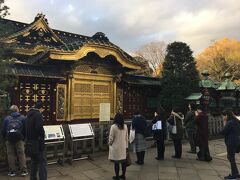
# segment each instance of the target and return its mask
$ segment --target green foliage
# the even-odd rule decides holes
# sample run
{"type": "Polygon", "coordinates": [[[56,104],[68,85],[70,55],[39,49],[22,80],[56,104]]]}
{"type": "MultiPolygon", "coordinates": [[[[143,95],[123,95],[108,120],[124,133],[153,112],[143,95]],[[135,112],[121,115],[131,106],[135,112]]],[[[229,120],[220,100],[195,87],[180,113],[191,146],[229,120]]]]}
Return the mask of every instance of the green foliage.
{"type": "Polygon", "coordinates": [[[5,0],[0,0],[0,18],[2,18],[8,15],[9,15],[9,10],[8,12],[9,8],[9,7],[5,5],[4,4],[5,0]]]}
{"type": "Polygon", "coordinates": [[[186,43],[180,42],[175,42],[167,45],[167,53],[163,65],[162,90],[160,94],[160,101],[163,106],[169,111],[174,107],[179,107],[181,111],[184,111],[186,104],[185,98],[194,92],[199,92],[199,88],[198,84],[199,82],[199,78],[198,73],[196,69],[196,63],[192,55],[192,51],[186,43]]]}
{"type": "MultiPolygon", "coordinates": [[[[12,60],[10,56],[11,52],[11,46],[7,44],[0,42],[0,97],[4,97],[7,93],[10,88],[11,87],[15,85],[17,81],[17,77],[16,77],[12,66],[13,66],[14,63],[13,58],[12,60]]],[[[12,25],[12,24],[7,23],[3,23],[3,18],[10,13],[8,12],[9,8],[5,5],[4,4],[4,0],[0,0],[0,35],[4,35],[4,33],[8,33],[10,29],[12,30],[14,29],[12,25]]],[[[3,106],[2,104],[3,100],[1,101],[0,102],[0,112],[2,109],[1,107],[5,107],[5,103],[3,106]]]]}
{"type": "MultiPolygon", "coordinates": [[[[4,60],[4,55],[6,51],[6,49],[4,45],[2,44],[0,44],[0,128],[1,130],[3,119],[3,117],[5,117],[7,111],[6,111],[8,103],[8,95],[6,92],[6,91],[14,82],[14,81],[11,77],[13,76],[7,76],[6,74],[8,67],[8,66],[11,62],[8,60],[4,60]]],[[[0,22],[2,18],[9,14],[8,10],[10,8],[3,4],[5,0],[0,0],[0,22]]],[[[6,150],[5,146],[4,141],[0,140],[0,162],[6,162],[6,150]]],[[[0,32],[2,32],[4,30],[5,26],[4,27],[1,23],[0,26],[0,32]]]]}

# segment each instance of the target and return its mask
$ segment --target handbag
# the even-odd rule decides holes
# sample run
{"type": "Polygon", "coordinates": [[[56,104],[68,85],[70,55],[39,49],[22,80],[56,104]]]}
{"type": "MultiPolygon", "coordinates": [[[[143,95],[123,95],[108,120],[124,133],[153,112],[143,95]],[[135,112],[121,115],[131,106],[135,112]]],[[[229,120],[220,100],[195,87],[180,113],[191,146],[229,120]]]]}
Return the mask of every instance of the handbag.
{"type": "Polygon", "coordinates": [[[129,138],[129,142],[132,143],[134,141],[135,137],[135,129],[132,129],[132,125],[131,125],[129,138]]]}
{"type": "Polygon", "coordinates": [[[127,151],[126,154],[126,166],[130,166],[132,163],[129,151],[127,151]]]}
{"type": "Polygon", "coordinates": [[[168,129],[171,134],[177,134],[177,132],[176,119],[174,115],[174,124],[172,125],[169,124],[168,129]]]}

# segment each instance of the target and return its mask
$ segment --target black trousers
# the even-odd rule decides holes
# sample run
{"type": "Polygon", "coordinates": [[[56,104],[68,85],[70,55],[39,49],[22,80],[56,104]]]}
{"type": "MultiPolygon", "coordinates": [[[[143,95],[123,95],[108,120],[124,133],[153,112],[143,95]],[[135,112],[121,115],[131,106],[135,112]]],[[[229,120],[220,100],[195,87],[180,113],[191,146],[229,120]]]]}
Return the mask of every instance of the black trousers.
{"type": "Polygon", "coordinates": [[[46,161],[46,156],[44,152],[40,152],[38,155],[38,156],[31,157],[31,169],[30,180],[37,180],[37,172],[39,175],[39,180],[47,180],[47,176],[46,161]]]}
{"type": "Polygon", "coordinates": [[[203,147],[199,146],[199,152],[197,154],[199,160],[204,161],[211,161],[212,159],[211,155],[210,157],[209,147],[203,147]]]}
{"type": "Polygon", "coordinates": [[[195,136],[195,131],[191,129],[187,129],[188,140],[190,145],[191,150],[192,152],[196,152],[196,148],[194,140],[195,136]]]}
{"type": "Polygon", "coordinates": [[[115,161],[114,164],[114,168],[116,177],[119,177],[120,165],[121,163],[122,169],[122,176],[126,177],[125,176],[126,172],[126,160],[120,162],[119,161],[115,161]]]}
{"type": "Polygon", "coordinates": [[[175,152],[175,157],[180,158],[181,158],[182,154],[182,139],[176,139],[178,140],[173,140],[174,144],[175,152]]]}
{"type": "Polygon", "coordinates": [[[157,147],[157,158],[164,159],[165,145],[164,140],[158,140],[156,141],[157,147]]]}
{"type": "Polygon", "coordinates": [[[137,162],[141,164],[144,164],[145,151],[140,151],[142,152],[136,152],[137,158],[137,162]]]}
{"type": "Polygon", "coordinates": [[[227,157],[230,163],[231,167],[231,175],[235,177],[238,175],[239,175],[239,173],[236,162],[235,157],[236,149],[235,147],[227,146],[227,157]]]}

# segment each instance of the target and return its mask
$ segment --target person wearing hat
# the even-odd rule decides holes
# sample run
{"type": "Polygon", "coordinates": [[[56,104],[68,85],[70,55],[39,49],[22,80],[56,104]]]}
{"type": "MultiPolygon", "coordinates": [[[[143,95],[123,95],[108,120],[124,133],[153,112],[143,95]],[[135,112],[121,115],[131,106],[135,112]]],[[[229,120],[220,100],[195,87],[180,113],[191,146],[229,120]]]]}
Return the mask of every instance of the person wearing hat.
{"type": "Polygon", "coordinates": [[[28,156],[30,156],[31,160],[31,167],[30,180],[37,180],[37,173],[39,169],[39,180],[47,180],[46,158],[46,156],[44,150],[44,144],[45,132],[43,126],[43,118],[42,113],[44,109],[43,110],[43,105],[41,101],[39,101],[35,104],[34,108],[30,109],[28,113],[27,112],[26,131],[26,149],[25,151],[28,156]]]}

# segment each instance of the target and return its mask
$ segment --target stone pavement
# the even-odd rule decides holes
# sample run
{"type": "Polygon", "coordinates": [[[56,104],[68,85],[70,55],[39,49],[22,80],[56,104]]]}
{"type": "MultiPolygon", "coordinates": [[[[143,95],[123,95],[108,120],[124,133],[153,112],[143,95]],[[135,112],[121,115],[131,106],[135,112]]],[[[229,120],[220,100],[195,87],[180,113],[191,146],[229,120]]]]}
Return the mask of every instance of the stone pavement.
{"type": "MultiPolygon", "coordinates": [[[[182,159],[172,159],[171,157],[174,151],[172,144],[167,145],[165,155],[165,161],[159,161],[155,160],[156,150],[155,148],[149,148],[146,153],[145,164],[141,166],[133,164],[127,168],[126,180],[131,180],[191,180],[221,180],[225,176],[230,173],[230,166],[227,160],[226,155],[226,150],[224,142],[221,138],[220,140],[214,140],[210,141],[210,152],[213,158],[213,162],[202,162],[196,160],[196,155],[187,153],[186,152],[189,148],[188,142],[183,144],[183,154],[182,159]]],[[[76,161],[72,163],[74,165],[64,164],[64,166],[56,165],[48,165],[48,180],[111,180],[111,177],[114,175],[113,164],[107,160],[107,152],[102,153],[98,153],[94,159],[94,161],[86,160],[76,161]]],[[[24,178],[18,176],[11,178],[7,177],[6,172],[0,174],[0,180],[22,180],[29,179],[29,176],[24,178]]],[[[240,162],[240,155],[237,153],[237,162],[240,162]]],[[[135,161],[135,154],[131,154],[133,162],[135,161]]]]}

